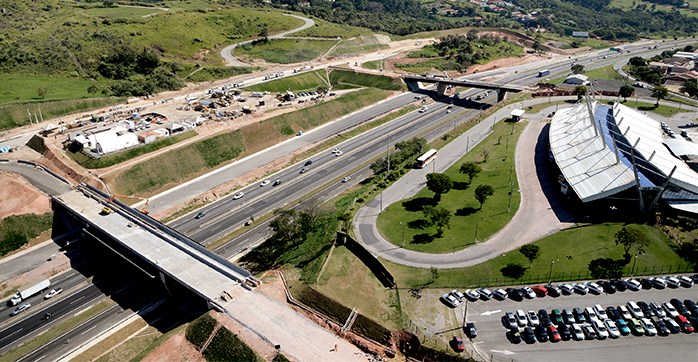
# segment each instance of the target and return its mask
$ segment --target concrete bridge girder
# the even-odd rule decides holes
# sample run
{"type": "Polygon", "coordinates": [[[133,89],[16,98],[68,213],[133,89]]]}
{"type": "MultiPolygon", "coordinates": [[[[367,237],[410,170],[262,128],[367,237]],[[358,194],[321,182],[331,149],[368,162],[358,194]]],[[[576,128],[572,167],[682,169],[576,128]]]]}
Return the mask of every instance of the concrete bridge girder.
{"type": "Polygon", "coordinates": [[[443,83],[439,82],[436,82],[437,91],[439,96],[443,96],[448,88],[448,84],[443,83]]]}

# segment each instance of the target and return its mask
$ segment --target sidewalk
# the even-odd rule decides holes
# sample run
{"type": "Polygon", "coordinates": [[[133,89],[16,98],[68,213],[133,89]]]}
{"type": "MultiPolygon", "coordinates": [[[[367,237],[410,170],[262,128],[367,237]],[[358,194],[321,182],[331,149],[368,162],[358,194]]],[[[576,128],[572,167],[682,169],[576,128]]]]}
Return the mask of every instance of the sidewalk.
{"type": "MultiPolygon", "coordinates": [[[[377,256],[399,264],[422,268],[434,267],[443,269],[467,267],[481,263],[509,251],[553,233],[566,228],[574,223],[573,216],[563,210],[564,206],[558,201],[554,192],[546,194],[543,187],[550,189],[547,184],[542,186],[537,174],[543,174],[550,165],[547,159],[547,143],[539,143],[539,138],[547,135],[547,123],[543,121],[550,108],[554,111],[555,103],[539,113],[526,114],[529,123],[524,130],[516,147],[516,169],[521,195],[521,204],[517,213],[507,225],[487,241],[456,252],[444,254],[431,254],[404,249],[389,242],[382,237],[376,228],[376,220],[381,208],[381,196],[379,195],[357,212],[354,221],[356,238],[370,251],[377,256]]],[[[462,158],[465,154],[465,141],[470,138],[470,150],[489,135],[492,122],[507,117],[514,108],[522,106],[518,102],[499,110],[439,150],[439,161],[436,165],[435,172],[442,172],[462,158]]],[[[431,168],[412,170],[383,192],[383,207],[413,196],[426,185],[426,173],[433,172],[431,168]]],[[[523,102],[523,107],[549,102],[548,98],[538,98],[523,102]]],[[[558,107],[569,107],[566,103],[558,107]]]]}

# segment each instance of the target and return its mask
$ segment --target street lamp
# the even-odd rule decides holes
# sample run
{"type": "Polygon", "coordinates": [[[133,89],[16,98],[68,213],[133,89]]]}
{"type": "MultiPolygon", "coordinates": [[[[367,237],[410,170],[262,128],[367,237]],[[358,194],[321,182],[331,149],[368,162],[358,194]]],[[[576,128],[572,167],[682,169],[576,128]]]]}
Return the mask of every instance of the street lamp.
{"type": "Polygon", "coordinates": [[[610,235],[610,229],[612,220],[613,212],[613,211],[617,209],[615,206],[610,206],[611,212],[608,229],[607,233],[607,237],[606,237],[604,249],[607,247],[607,243],[610,235]]]}
{"type": "MultiPolygon", "coordinates": [[[[552,259],[551,262],[549,276],[548,284],[552,283],[551,282],[552,271],[554,263],[557,260],[556,259],[552,259]]],[[[558,262],[560,260],[558,259],[557,259],[558,262]]]]}
{"type": "Polygon", "coordinates": [[[405,226],[402,221],[401,223],[400,221],[400,223],[402,226],[403,231],[402,234],[402,246],[404,249],[405,243],[405,226]]]}
{"type": "Polygon", "coordinates": [[[633,262],[633,266],[632,266],[630,278],[632,278],[634,274],[634,270],[636,262],[638,256],[638,252],[636,252],[633,262]]]}
{"type": "Polygon", "coordinates": [[[479,220],[481,219],[485,219],[484,217],[482,218],[477,218],[476,221],[475,237],[475,241],[477,244],[477,237],[479,224],[479,220]]]}

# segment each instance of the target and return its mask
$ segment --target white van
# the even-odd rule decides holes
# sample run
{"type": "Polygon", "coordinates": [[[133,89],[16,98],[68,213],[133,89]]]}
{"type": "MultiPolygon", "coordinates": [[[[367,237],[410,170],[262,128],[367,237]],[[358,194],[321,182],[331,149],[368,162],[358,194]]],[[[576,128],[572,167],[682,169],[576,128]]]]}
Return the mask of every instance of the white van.
{"type": "Polygon", "coordinates": [[[423,105],[419,111],[420,113],[424,113],[427,112],[428,108],[429,107],[425,105],[424,107],[423,105]]]}

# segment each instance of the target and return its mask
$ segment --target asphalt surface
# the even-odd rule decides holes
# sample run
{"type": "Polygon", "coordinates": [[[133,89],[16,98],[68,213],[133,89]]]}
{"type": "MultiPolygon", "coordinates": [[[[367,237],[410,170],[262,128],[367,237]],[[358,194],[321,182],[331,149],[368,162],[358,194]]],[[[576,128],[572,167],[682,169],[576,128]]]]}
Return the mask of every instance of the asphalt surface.
{"type": "MultiPolygon", "coordinates": [[[[513,344],[508,340],[506,334],[507,330],[502,323],[502,318],[507,311],[515,312],[520,309],[524,311],[545,309],[549,312],[554,309],[594,307],[597,303],[604,307],[624,305],[629,301],[644,301],[648,304],[654,300],[660,304],[673,298],[697,300],[697,286],[688,289],[683,287],[676,289],[629,291],[598,295],[588,294],[584,296],[577,294],[567,296],[526,299],[520,303],[509,299],[502,301],[495,300],[468,302],[467,321],[475,323],[478,333],[477,338],[466,343],[468,352],[475,348],[482,359],[497,361],[541,361],[550,360],[553,356],[569,361],[695,361],[698,354],[697,334],[673,334],[666,337],[648,337],[622,336],[617,339],[550,342],[525,343],[513,344]]],[[[462,324],[463,307],[458,307],[452,311],[462,324]]],[[[443,334],[450,339],[454,331],[443,334]]]]}
{"type": "Polygon", "coordinates": [[[60,181],[49,173],[38,169],[30,165],[13,162],[0,162],[0,169],[18,174],[22,176],[33,185],[46,194],[59,195],[72,189],[69,185],[60,181]]]}
{"type": "MultiPolygon", "coordinates": [[[[21,255],[13,256],[0,260],[0,282],[3,282],[30,271],[47,262],[52,255],[60,253],[60,246],[53,242],[49,241],[32,248],[21,255]]],[[[0,311],[2,311],[1,307],[0,305],[0,311]]]]}

